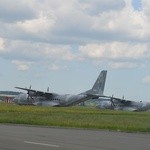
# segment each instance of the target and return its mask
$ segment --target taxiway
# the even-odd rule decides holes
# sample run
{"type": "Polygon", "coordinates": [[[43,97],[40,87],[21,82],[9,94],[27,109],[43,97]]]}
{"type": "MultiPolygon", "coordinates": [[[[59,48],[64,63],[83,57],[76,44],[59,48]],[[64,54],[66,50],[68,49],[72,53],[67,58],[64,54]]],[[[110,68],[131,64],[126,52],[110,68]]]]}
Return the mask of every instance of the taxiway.
{"type": "Polygon", "coordinates": [[[8,125],[0,124],[0,150],[34,150],[50,150],[48,149],[55,150],[109,150],[150,150],[150,134],[148,133],[133,133],[117,132],[107,131],[95,130],[73,129],[46,127],[31,126],[17,125],[8,125]]]}

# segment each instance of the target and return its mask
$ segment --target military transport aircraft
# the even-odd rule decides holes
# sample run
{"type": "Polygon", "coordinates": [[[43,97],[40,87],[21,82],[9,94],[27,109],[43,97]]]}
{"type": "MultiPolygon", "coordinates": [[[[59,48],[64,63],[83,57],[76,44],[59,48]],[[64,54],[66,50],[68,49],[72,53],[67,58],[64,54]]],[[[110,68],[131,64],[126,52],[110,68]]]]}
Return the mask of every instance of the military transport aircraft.
{"type": "Polygon", "coordinates": [[[34,90],[30,88],[26,88],[16,87],[15,88],[27,91],[27,94],[20,94],[13,99],[13,102],[20,105],[32,105],[49,106],[71,106],[85,101],[89,99],[96,98],[103,95],[103,94],[105,83],[107,72],[106,70],[103,70],[98,77],[95,83],[91,89],[85,92],[81,93],[77,95],[66,94],[62,95],[55,93],[50,93],[49,91],[45,92],[34,90]]]}
{"type": "Polygon", "coordinates": [[[129,100],[125,100],[124,98],[120,99],[121,98],[110,97],[104,98],[101,97],[95,101],[98,101],[99,104],[95,107],[102,109],[106,109],[119,110],[134,111],[145,111],[150,110],[150,102],[141,102],[143,101],[138,102],[129,100]]]}

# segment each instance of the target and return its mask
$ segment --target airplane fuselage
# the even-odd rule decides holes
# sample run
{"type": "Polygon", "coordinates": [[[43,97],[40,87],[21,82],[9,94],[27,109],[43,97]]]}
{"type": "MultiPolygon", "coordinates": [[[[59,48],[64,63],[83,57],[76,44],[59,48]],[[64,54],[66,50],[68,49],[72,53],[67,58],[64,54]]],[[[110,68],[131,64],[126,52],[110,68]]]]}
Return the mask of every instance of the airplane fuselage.
{"type": "Polygon", "coordinates": [[[97,108],[104,109],[120,110],[133,111],[145,111],[150,110],[150,102],[137,102],[133,101],[129,102],[129,103],[124,100],[121,102],[115,102],[113,103],[109,100],[100,100],[99,102],[99,106],[98,104],[97,108]]]}
{"type": "Polygon", "coordinates": [[[14,99],[14,102],[20,105],[32,105],[49,106],[69,106],[77,104],[86,100],[90,98],[90,96],[88,96],[85,94],[71,95],[73,94],[65,94],[61,95],[53,93],[53,95],[47,98],[47,97],[40,96],[36,96],[28,97],[28,94],[21,94],[17,95],[14,99]]]}

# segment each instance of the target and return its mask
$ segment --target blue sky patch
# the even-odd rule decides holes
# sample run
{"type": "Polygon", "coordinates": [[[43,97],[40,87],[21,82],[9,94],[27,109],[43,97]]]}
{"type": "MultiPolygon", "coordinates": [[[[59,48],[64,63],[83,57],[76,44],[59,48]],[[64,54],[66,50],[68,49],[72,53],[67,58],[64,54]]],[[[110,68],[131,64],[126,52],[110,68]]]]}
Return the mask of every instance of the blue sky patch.
{"type": "Polygon", "coordinates": [[[141,0],[132,0],[132,4],[135,10],[141,11],[140,10],[142,9],[142,5],[141,0]]]}

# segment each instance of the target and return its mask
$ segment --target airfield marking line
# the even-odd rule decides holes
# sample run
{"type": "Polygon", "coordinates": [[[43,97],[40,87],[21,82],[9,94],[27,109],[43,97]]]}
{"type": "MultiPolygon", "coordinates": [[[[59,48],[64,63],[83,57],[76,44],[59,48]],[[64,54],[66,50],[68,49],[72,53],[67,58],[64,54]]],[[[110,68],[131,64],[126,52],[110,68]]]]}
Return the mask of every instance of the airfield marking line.
{"type": "Polygon", "coordinates": [[[28,141],[24,141],[24,143],[29,144],[39,145],[52,147],[61,147],[59,145],[55,145],[43,143],[34,142],[28,141]]]}

